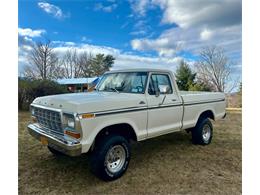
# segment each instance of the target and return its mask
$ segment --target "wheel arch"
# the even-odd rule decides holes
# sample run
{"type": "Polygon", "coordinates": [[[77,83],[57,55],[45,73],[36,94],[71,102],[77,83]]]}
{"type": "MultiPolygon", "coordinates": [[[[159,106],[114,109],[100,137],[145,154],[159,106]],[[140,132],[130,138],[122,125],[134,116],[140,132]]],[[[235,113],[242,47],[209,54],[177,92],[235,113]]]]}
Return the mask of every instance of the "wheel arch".
{"type": "Polygon", "coordinates": [[[109,125],[100,129],[100,130],[96,135],[93,143],[91,148],[93,149],[96,142],[97,142],[102,139],[102,137],[113,134],[122,136],[128,140],[128,141],[133,140],[133,141],[137,141],[137,135],[133,127],[133,126],[128,123],[119,123],[117,124],[109,125]]]}
{"type": "Polygon", "coordinates": [[[199,116],[197,120],[198,121],[202,118],[209,118],[213,120],[215,120],[215,116],[213,111],[211,110],[206,110],[202,112],[199,116]]]}

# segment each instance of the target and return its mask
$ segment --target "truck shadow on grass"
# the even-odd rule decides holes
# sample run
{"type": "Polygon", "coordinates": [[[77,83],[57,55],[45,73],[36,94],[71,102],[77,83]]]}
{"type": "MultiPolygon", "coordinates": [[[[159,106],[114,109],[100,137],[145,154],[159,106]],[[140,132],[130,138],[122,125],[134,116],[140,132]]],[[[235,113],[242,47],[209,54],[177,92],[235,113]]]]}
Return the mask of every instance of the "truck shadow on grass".
{"type": "MultiPolygon", "coordinates": [[[[147,140],[140,142],[135,142],[131,143],[132,158],[129,167],[128,171],[142,169],[145,162],[146,163],[149,161],[157,161],[162,158],[167,161],[167,158],[171,157],[171,161],[178,158],[179,155],[185,153],[185,150],[189,150],[192,145],[190,135],[185,132],[177,132],[170,134],[161,136],[153,139],[147,140]]],[[[62,156],[56,157],[47,151],[47,155],[44,160],[38,159],[40,160],[35,161],[34,166],[37,167],[46,173],[56,173],[53,179],[61,177],[62,178],[74,178],[79,181],[81,180],[85,181],[85,185],[91,185],[91,183],[103,182],[92,175],[90,170],[89,159],[89,154],[82,154],[81,156],[75,157],[62,156]]],[[[48,180],[50,176],[49,174],[40,174],[41,180],[48,180]]],[[[42,148],[42,150],[47,150],[47,148],[42,148]]],[[[65,181],[63,181],[64,186],[65,185],[65,181]]],[[[70,179],[67,180],[70,181],[70,179]]]]}

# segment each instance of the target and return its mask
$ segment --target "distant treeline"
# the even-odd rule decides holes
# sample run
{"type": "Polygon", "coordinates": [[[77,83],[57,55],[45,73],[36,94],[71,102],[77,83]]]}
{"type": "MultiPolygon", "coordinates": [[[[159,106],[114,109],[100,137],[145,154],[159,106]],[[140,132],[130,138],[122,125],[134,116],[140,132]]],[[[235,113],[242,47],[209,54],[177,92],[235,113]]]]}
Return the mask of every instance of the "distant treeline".
{"type": "Polygon", "coordinates": [[[100,54],[94,55],[91,53],[85,52],[81,52],[75,48],[71,48],[66,51],[64,55],[59,55],[54,49],[51,42],[47,41],[46,43],[40,42],[36,43],[31,46],[31,50],[28,55],[28,63],[25,67],[22,76],[33,79],[48,79],[69,78],[92,77],[99,76],[110,69],[114,63],[115,58],[111,55],[100,54]]]}
{"type": "Polygon", "coordinates": [[[19,110],[29,110],[29,107],[33,100],[37,97],[56,94],[67,93],[67,91],[66,87],[61,85],[54,81],[48,80],[33,80],[26,78],[19,78],[18,81],[18,106],[19,110]]]}

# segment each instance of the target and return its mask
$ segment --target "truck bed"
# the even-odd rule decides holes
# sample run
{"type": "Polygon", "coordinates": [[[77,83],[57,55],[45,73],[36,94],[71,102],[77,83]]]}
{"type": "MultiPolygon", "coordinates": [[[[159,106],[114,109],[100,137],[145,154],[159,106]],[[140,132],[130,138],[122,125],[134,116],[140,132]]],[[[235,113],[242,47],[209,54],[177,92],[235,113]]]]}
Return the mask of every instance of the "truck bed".
{"type": "Polygon", "coordinates": [[[218,119],[222,118],[225,114],[225,108],[226,104],[225,100],[225,96],[223,93],[215,92],[209,92],[189,91],[180,91],[180,95],[181,95],[184,107],[183,125],[183,129],[194,127],[198,119],[200,114],[204,111],[210,111],[215,114],[213,115],[214,119],[218,119]]]}
{"type": "Polygon", "coordinates": [[[192,91],[180,91],[180,94],[183,99],[184,103],[185,104],[189,103],[206,102],[217,101],[226,99],[223,93],[215,92],[210,92],[192,91]]]}

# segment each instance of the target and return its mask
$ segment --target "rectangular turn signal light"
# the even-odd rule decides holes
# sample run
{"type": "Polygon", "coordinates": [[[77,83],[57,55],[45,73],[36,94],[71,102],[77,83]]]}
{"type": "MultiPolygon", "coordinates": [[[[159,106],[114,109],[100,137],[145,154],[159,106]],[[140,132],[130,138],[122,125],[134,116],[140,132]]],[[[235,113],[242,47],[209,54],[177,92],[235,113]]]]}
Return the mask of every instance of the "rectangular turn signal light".
{"type": "Polygon", "coordinates": [[[91,113],[85,113],[87,114],[82,114],[81,117],[82,119],[89,118],[94,118],[95,116],[95,114],[91,113]]]}
{"type": "Polygon", "coordinates": [[[78,139],[81,137],[80,133],[78,133],[66,130],[65,133],[65,134],[75,138],[78,139]]]}

